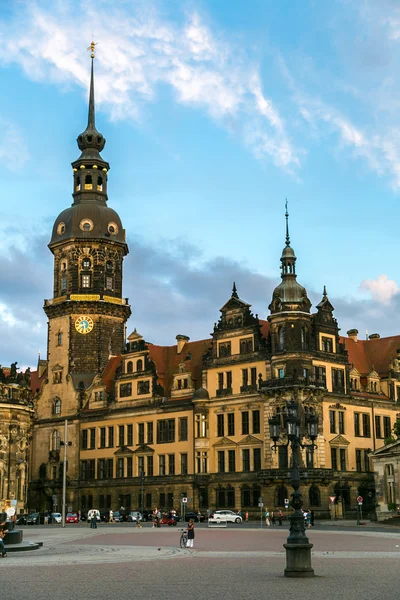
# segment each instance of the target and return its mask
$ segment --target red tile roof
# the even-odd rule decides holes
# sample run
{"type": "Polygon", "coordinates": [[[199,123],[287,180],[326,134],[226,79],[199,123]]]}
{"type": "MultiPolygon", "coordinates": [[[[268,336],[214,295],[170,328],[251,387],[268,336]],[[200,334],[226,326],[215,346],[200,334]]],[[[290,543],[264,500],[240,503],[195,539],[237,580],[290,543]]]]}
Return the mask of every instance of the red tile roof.
{"type": "Polygon", "coordinates": [[[400,336],[391,336],[391,337],[368,340],[358,340],[357,342],[349,338],[341,337],[341,342],[344,342],[349,355],[349,362],[355,366],[362,375],[367,375],[374,369],[380,376],[384,376],[388,374],[390,364],[397,355],[397,349],[400,349],[400,336]]]}
{"type": "Polygon", "coordinates": [[[106,386],[107,393],[112,390],[116,372],[117,368],[121,365],[122,361],[122,357],[123,356],[120,355],[111,357],[107,365],[104,369],[101,377],[102,381],[106,386]]]}

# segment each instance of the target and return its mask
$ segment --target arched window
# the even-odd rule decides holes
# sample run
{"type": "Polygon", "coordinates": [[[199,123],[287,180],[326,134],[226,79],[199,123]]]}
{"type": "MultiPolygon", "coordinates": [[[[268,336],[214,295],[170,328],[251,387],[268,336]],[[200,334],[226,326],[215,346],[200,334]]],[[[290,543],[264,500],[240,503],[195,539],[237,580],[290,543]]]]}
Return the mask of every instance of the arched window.
{"type": "Polygon", "coordinates": [[[57,397],[54,401],[53,410],[53,414],[57,415],[61,414],[61,400],[58,398],[57,397]]]}
{"type": "Polygon", "coordinates": [[[75,189],[76,191],[80,191],[81,189],[81,181],[80,176],[77,176],[76,181],[76,185],[75,189]]]}
{"type": "Polygon", "coordinates": [[[127,364],[127,373],[132,373],[133,371],[133,365],[132,361],[129,361],[127,364]]]}
{"type": "Polygon", "coordinates": [[[106,271],[110,273],[113,271],[113,262],[110,260],[109,259],[106,263],[106,271]]]}
{"type": "Polygon", "coordinates": [[[278,332],[278,349],[279,351],[283,351],[284,349],[284,329],[283,327],[279,327],[278,332]]]}
{"type": "Polygon", "coordinates": [[[51,435],[50,445],[52,451],[55,451],[60,449],[60,433],[58,430],[54,430],[51,435]]]}
{"type": "Polygon", "coordinates": [[[282,508],[285,504],[285,498],[286,500],[289,496],[288,495],[288,491],[286,487],[287,486],[280,485],[282,486],[278,486],[275,490],[275,506],[282,506],[282,508]]]}
{"type": "Polygon", "coordinates": [[[91,265],[91,262],[89,258],[85,257],[82,261],[82,268],[85,269],[90,269],[91,265]]]}
{"type": "Polygon", "coordinates": [[[307,328],[303,327],[301,329],[301,348],[303,349],[307,349],[308,347],[308,332],[307,328]]]}
{"type": "Polygon", "coordinates": [[[138,361],[137,359],[136,367],[136,371],[142,371],[143,369],[143,362],[140,358],[138,361]]]}
{"type": "Polygon", "coordinates": [[[89,174],[85,176],[85,190],[90,190],[93,188],[92,181],[92,176],[89,174]]]}
{"type": "Polygon", "coordinates": [[[309,505],[312,506],[320,506],[321,504],[320,491],[318,486],[316,485],[312,485],[309,490],[309,505]]]}
{"type": "Polygon", "coordinates": [[[60,346],[62,345],[62,337],[63,337],[61,332],[60,331],[57,335],[57,345],[60,346]]]}
{"type": "Polygon", "coordinates": [[[342,486],[339,481],[335,486],[334,490],[337,497],[337,501],[341,503],[341,498],[343,498],[345,505],[346,508],[350,507],[350,487],[348,483],[344,483],[342,486]]]}
{"type": "Polygon", "coordinates": [[[102,191],[103,189],[103,179],[100,175],[97,180],[97,189],[98,191],[102,191]]]}

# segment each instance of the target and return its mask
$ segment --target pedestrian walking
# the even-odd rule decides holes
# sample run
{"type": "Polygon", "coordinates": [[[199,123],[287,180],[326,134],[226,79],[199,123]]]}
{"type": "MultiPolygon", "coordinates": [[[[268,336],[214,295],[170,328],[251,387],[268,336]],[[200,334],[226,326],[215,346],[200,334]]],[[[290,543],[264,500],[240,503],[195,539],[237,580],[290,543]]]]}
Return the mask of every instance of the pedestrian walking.
{"type": "Polygon", "coordinates": [[[268,509],[266,508],[264,516],[265,516],[265,523],[268,528],[270,526],[270,522],[269,513],[268,509]]]}
{"type": "Polygon", "coordinates": [[[272,510],[271,513],[271,521],[272,525],[276,525],[276,517],[274,512],[272,510]]]}
{"type": "Polygon", "coordinates": [[[249,519],[249,515],[248,511],[246,511],[245,516],[245,520],[247,523],[249,519]]]}
{"type": "Polygon", "coordinates": [[[283,513],[282,510],[279,510],[278,516],[278,520],[279,526],[282,526],[283,517],[283,513]]]}
{"type": "Polygon", "coordinates": [[[110,508],[109,515],[109,523],[113,523],[114,521],[113,516],[113,512],[110,508]]]}
{"type": "Polygon", "coordinates": [[[6,521],[3,521],[0,525],[0,541],[1,557],[3,558],[7,557],[4,540],[5,536],[8,531],[6,528],[6,521]]]}
{"type": "Polygon", "coordinates": [[[198,510],[197,515],[197,520],[199,524],[201,521],[201,514],[200,510],[198,510]]]}
{"type": "Polygon", "coordinates": [[[313,526],[314,528],[315,520],[315,512],[312,510],[311,509],[310,516],[310,520],[311,526],[313,526]]]}
{"type": "Polygon", "coordinates": [[[194,532],[194,526],[195,528],[194,521],[190,518],[188,523],[187,530],[188,531],[187,538],[187,546],[185,547],[192,548],[193,548],[194,538],[195,537],[194,532]]]}

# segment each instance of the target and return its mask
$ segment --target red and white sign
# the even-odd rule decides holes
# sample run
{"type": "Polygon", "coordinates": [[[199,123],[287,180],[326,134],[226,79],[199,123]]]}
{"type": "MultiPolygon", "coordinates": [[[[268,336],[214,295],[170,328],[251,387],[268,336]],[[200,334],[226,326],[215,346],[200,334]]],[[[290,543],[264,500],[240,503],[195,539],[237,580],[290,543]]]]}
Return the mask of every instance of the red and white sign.
{"type": "Polygon", "coordinates": [[[361,505],[363,502],[363,498],[362,496],[358,496],[357,499],[358,504],[361,505]]]}
{"type": "Polygon", "coordinates": [[[335,502],[336,496],[330,496],[329,499],[330,497],[330,502],[333,503],[335,502]]]}

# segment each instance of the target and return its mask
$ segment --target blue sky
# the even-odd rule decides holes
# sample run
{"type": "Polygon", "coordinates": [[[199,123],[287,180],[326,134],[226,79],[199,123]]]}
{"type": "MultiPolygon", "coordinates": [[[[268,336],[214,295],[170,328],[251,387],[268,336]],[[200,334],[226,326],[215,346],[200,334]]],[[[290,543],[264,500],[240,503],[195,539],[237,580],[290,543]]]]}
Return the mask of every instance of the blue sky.
{"type": "Polygon", "coordinates": [[[46,319],[42,309],[43,299],[52,295],[52,257],[46,246],[55,216],[71,203],[71,161],[79,156],[75,138],[85,128],[90,62],[86,49],[93,36],[97,42],[96,75],[97,126],[108,140],[102,156],[110,162],[109,205],[118,210],[127,231],[130,253],[125,261],[125,294],[130,297],[133,313],[128,329],[136,328],[153,343],[172,344],[178,332],[195,339],[207,337],[236,279],[239,294],[265,319],[273,288],[279,281],[279,260],[284,241],[284,201],[288,197],[292,245],[297,253],[297,274],[315,306],[325,283],[343,333],[352,327],[391,336],[399,332],[398,238],[400,175],[399,81],[400,43],[400,5],[390,0],[279,0],[145,1],[36,1],[12,0],[3,4],[0,19],[0,156],[2,167],[0,238],[0,365],[16,360],[22,365],[35,364],[38,349],[45,353],[46,319]]]}

